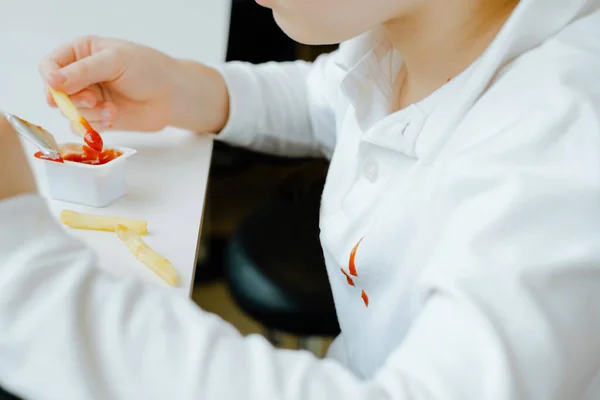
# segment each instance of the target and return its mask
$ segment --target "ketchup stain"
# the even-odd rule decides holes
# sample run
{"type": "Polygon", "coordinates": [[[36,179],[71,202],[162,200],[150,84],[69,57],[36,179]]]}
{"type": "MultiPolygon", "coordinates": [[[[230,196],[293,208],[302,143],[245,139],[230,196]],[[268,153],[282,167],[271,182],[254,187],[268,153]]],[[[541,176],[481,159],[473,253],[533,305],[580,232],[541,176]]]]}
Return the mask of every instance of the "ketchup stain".
{"type": "Polygon", "coordinates": [[[366,307],[370,306],[369,305],[369,298],[365,291],[363,289],[361,295],[361,296],[366,307]]]}
{"type": "Polygon", "coordinates": [[[354,247],[351,252],[349,260],[349,269],[350,275],[357,277],[357,273],[355,263],[355,258],[357,250],[359,246],[363,239],[361,238],[358,242],[354,247]]]}
{"type": "Polygon", "coordinates": [[[86,132],[84,138],[84,142],[92,149],[100,153],[103,149],[103,142],[102,138],[98,132],[94,130],[87,120],[82,117],[79,122],[85,128],[86,132]]]}
{"type": "MultiPolygon", "coordinates": [[[[358,277],[356,269],[355,260],[356,255],[358,248],[360,244],[364,238],[361,238],[356,244],[353,248],[350,254],[349,261],[349,270],[350,274],[346,273],[346,271],[341,267],[341,271],[345,276],[349,285],[355,287],[354,280],[353,280],[350,275],[355,276],[353,277],[358,277]]],[[[369,305],[369,298],[365,290],[361,290],[361,297],[366,307],[370,306],[369,305]]]]}
{"type": "Polygon", "coordinates": [[[347,283],[351,286],[355,286],[353,279],[346,273],[342,267],[341,269],[341,271],[345,276],[347,280],[347,283]]]}

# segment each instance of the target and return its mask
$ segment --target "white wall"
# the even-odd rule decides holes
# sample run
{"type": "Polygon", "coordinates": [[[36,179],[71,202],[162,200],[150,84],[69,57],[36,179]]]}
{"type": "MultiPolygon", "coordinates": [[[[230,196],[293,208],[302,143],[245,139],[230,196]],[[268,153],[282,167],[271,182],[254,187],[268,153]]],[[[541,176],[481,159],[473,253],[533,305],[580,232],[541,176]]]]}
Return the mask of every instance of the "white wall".
{"type": "Polygon", "coordinates": [[[42,83],[37,72],[37,66],[41,58],[59,45],[79,35],[92,34],[122,38],[149,45],[176,57],[185,57],[207,62],[217,62],[225,59],[231,0],[169,0],[165,1],[149,0],[0,0],[0,108],[30,119],[51,129],[65,126],[55,111],[45,106],[42,83]]]}

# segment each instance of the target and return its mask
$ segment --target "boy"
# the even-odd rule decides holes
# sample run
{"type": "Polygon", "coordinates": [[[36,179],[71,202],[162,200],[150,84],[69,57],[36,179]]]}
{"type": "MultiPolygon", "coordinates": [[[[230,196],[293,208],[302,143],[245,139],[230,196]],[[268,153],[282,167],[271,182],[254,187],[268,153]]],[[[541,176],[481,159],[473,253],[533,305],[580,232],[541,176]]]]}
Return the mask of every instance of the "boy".
{"type": "MultiPolygon", "coordinates": [[[[327,154],[332,160],[321,209],[321,238],[342,331],[326,361],[304,353],[276,350],[259,337],[243,338],[228,324],[163,291],[136,283],[114,280],[94,268],[94,257],[87,248],[67,237],[51,219],[42,200],[3,175],[4,200],[0,205],[2,224],[0,251],[0,383],[29,398],[176,399],[597,399],[600,394],[600,151],[600,0],[258,0],[273,10],[277,22],[293,38],[308,43],[343,43],[340,50],[315,62],[251,66],[240,63],[211,67],[171,58],[148,48],[116,40],[84,37],[58,50],[41,63],[42,75],[49,85],[68,92],[99,129],[156,130],[169,124],[203,133],[218,132],[218,138],[255,149],[289,155],[327,154]]],[[[3,124],[0,134],[7,141],[14,134],[3,124]]],[[[23,161],[19,158],[2,167],[4,171],[23,161]]]]}

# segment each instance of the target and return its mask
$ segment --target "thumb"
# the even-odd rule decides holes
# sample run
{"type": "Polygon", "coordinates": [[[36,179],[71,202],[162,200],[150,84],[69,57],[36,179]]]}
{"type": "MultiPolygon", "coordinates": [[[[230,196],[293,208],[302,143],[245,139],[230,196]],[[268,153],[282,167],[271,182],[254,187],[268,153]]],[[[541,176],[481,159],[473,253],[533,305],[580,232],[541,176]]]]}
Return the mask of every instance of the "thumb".
{"type": "Polygon", "coordinates": [[[70,64],[61,69],[50,72],[48,79],[48,84],[54,89],[62,91],[68,94],[76,93],[94,84],[114,80],[121,76],[125,68],[125,58],[119,50],[115,48],[108,48],[70,64]]]}

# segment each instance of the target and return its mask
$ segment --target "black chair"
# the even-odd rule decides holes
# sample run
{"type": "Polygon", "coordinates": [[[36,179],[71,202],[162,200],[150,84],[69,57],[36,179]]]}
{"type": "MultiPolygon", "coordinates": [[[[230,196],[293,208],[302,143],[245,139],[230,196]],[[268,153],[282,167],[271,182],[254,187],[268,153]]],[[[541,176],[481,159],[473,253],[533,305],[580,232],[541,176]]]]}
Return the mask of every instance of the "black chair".
{"type": "Polygon", "coordinates": [[[265,327],[267,338],[275,345],[279,345],[278,333],[283,332],[299,337],[299,347],[308,347],[308,339],[314,337],[333,337],[340,332],[319,238],[319,213],[321,192],[324,180],[307,184],[288,183],[282,187],[286,190],[266,204],[243,223],[229,241],[226,251],[226,276],[233,298],[242,310],[265,327]]]}
{"type": "MultiPolygon", "coordinates": [[[[285,34],[277,25],[273,18],[272,11],[256,4],[255,0],[232,0],[227,52],[225,61],[242,61],[257,64],[271,61],[286,62],[296,60],[296,43],[285,34]]],[[[212,162],[212,171],[218,172],[242,168],[246,165],[276,158],[270,157],[239,148],[232,147],[216,141],[213,151],[212,162]]]]}
{"type": "Polygon", "coordinates": [[[9,393],[5,391],[0,387],[0,400],[20,400],[20,399],[9,393]]]}
{"type": "MultiPolygon", "coordinates": [[[[232,0],[232,4],[226,61],[243,61],[256,64],[271,61],[291,61],[296,60],[297,44],[280,29],[273,18],[272,11],[256,4],[255,0],[232,0]]],[[[231,174],[256,165],[286,165],[291,163],[284,158],[264,155],[244,149],[235,147],[216,141],[213,146],[209,183],[219,179],[224,175],[231,174]]],[[[206,283],[222,277],[223,271],[224,238],[211,236],[209,228],[205,228],[199,246],[199,257],[195,277],[195,284],[206,283]]],[[[210,220],[211,208],[207,207],[204,220],[207,225],[210,220]]],[[[207,206],[211,203],[207,198],[207,206]]],[[[214,202],[214,207],[219,207],[214,202]]]]}

